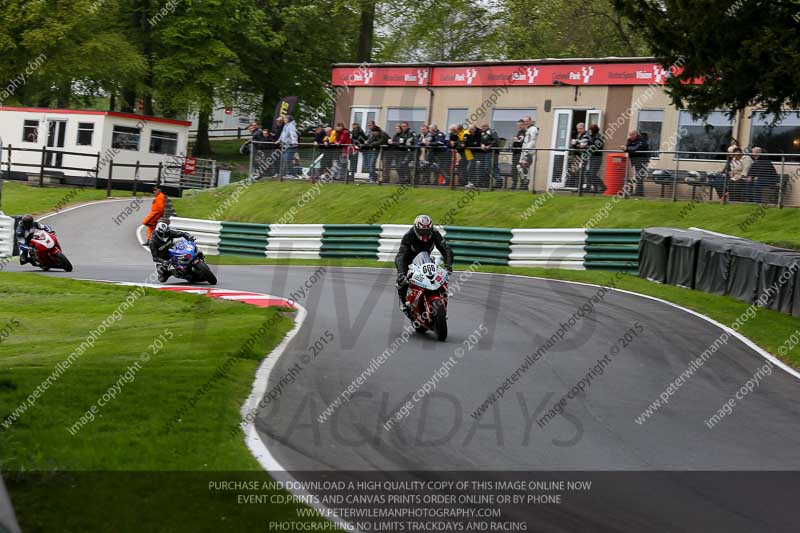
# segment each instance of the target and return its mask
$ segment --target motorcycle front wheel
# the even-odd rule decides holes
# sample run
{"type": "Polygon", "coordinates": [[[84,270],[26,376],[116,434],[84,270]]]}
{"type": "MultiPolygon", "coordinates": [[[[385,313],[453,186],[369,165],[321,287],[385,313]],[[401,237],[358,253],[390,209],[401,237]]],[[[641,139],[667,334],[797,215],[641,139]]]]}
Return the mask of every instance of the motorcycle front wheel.
{"type": "Polygon", "coordinates": [[[446,311],[443,303],[439,299],[432,304],[434,308],[433,319],[433,323],[435,332],[439,341],[445,341],[448,335],[446,311]]]}
{"type": "Polygon", "coordinates": [[[73,268],[72,264],[62,252],[57,252],[55,255],[62,269],[66,272],[72,272],[73,268]]]}
{"type": "Polygon", "coordinates": [[[194,267],[198,274],[200,279],[206,281],[211,285],[217,285],[217,278],[211,270],[203,261],[197,263],[194,267]]]}

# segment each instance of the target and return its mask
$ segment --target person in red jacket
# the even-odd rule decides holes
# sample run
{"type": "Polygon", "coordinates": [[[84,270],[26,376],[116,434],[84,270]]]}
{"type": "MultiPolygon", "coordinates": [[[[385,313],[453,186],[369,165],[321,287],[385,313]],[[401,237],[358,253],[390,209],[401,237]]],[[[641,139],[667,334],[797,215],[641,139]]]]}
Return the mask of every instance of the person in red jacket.
{"type": "Polygon", "coordinates": [[[148,228],[148,234],[147,238],[149,243],[149,241],[156,226],[159,221],[164,215],[165,209],[166,197],[159,186],[154,186],[153,190],[154,196],[150,212],[143,221],[142,224],[148,228]]]}
{"type": "Polygon", "coordinates": [[[348,169],[347,168],[350,155],[355,152],[355,148],[352,142],[352,138],[349,131],[342,122],[336,123],[336,145],[342,146],[342,151],[339,156],[339,162],[338,169],[335,174],[334,178],[340,175],[340,173],[344,175],[346,182],[348,169]]]}

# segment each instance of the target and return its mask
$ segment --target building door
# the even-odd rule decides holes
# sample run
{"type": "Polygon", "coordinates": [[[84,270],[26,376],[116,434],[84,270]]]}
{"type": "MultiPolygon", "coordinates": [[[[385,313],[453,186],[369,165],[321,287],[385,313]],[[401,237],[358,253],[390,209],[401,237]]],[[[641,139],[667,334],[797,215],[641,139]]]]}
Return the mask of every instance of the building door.
{"type": "MultiPolygon", "coordinates": [[[[66,129],[66,121],[62,120],[49,120],[48,125],[47,148],[63,149],[65,145],[66,129]]],[[[60,151],[56,151],[52,152],[48,151],[47,166],[54,167],[61,167],[63,163],[63,153],[60,151]]]]}
{"type": "MultiPolygon", "coordinates": [[[[368,121],[373,121],[377,124],[380,112],[380,108],[360,107],[353,107],[351,111],[351,120],[348,128],[352,126],[352,124],[358,123],[367,135],[370,133],[367,127],[368,121]]],[[[363,156],[359,153],[357,161],[357,165],[356,174],[362,174],[363,156]]]]}
{"type": "Polygon", "coordinates": [[[565,184],[567,170],[568,156],[568,150],[571,138],[573,114],[573,110],[569,109],[556,109],[554,116],[554,124],[552,138],[552,147],[548,176],[548,188],[563,188],[565,184]]]}
{"type": "MultiPolygon", "coordinates": [[[[575,170],[570,171],[569,149],[571,145],[571,140],[577,136],[577,124],[584,123],[587,132],[592,124],[596,124],[602,130],[602,111],[595,109],[557,109],[555,113],[555,117],[550,167],[548,183],[548,187],[562,188],[567,185],[569,175],[575,178],[575,170]]],[[[569,185],[573,187],[578,187],[574,184],[569,185]]]]}
{"type": "Polygon", "coordinates": [[[601,110],[592,109],[586,111],[586,124],[587,132],[591,125],[597,125],[600,129],[601,136],[603,132],[602,118],[602,114],[601,110]]]}

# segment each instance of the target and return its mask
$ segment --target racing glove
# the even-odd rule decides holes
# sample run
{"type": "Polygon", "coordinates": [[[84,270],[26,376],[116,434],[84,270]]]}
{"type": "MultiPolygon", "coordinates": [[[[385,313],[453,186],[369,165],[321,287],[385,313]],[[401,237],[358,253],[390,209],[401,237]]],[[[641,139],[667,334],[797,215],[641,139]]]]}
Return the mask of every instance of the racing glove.
{"type": "Polygon", "coordinates": [[[398,273],[397,278],[397,284],[402,286],[406,284],[407,283],[407,279],[406,275],[402,273],[398,273]]]}
{"type": "Polygon", "coordinates": [[[453,266],[451,265],[446,265],[445,268],[448,272],[448,273],[452,273],[453,271],[453,266]]]}

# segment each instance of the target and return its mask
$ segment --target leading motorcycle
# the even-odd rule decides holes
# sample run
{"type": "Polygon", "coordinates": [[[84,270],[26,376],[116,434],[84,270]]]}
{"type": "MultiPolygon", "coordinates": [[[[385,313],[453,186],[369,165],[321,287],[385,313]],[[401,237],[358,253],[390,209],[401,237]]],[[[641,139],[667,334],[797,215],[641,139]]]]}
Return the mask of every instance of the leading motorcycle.
{"type": "Polygon", "coordinates": [[[415,258],[409,267],[406,278],[409,284],[409,288],[406,297],[406,302],[411,304],[410,319],[419,333],[434,331],[439,341],[445,341],[448,334],[447,324],[448,284],[449,272],[443,267],[439,258],[434,259],[426,252],[421,252],[415,258]]]}
{"type": "Polygon", "coordinates": [[[35,230],[29,241],[30,248],[32,252],[31,257],[31,263],[45,271],[55,268],[60,268],[67,272],[72,272],[73,268],[71,263],[64,254],[61,248],[56,232],[50,226],[44,226],[44,229],[39,229],[35,230]]]}
{"type": "Polygon", "coordinates": [[[187,280],[192,283],[205,281],[212,285],[217,284],[217,278],[205,262],[203,252],[199,250],[195,242],[180,238],[175,241],[169,251],[169,261],[165,264],[169,270],[169,274],[178,278],[187,280]]]}

